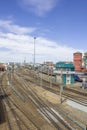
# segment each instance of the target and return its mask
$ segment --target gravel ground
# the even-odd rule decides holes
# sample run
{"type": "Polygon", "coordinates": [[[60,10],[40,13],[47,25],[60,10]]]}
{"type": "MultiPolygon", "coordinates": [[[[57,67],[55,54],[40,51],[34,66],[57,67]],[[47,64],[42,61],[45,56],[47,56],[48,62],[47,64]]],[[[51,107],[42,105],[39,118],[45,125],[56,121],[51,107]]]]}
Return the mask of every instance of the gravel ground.
{"type": "MultiPolygon", "coordinates": [[[[64,108],[67,113],[68,113],[74,118],[82,122],[82,123],[87,124],[87,112],[84,112],[67,104],[66,100],[67,101],[66,99],[64,103],[63,101],[62,107],[64,108]]],[[[41,88],[37,86],[38,87],[34,87],[34,89],[38,94],[39,95],[49,102],[54,103],[52,104],[59,105],[60,103],[60,96],[55,94],[43,89],[44,88],[41,88]]],[[[64,101],[64,98],[63,99],[64,101]]]]}

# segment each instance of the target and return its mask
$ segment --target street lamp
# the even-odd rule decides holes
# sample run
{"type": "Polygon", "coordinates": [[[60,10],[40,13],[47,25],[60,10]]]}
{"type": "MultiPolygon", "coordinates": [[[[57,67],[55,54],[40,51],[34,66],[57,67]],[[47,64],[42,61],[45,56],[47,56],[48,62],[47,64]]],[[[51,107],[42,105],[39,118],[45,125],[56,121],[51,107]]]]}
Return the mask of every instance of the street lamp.
{"type": "Polygon", "coordinates": [[[36,37],[34,37],[34,71],[35,69],[35,43],[36,37]]]}
{"type": "MultiPolygon", "coordinates": [[[[35,49],[35,43],[36,37],[34,37],[34,61],[33,65],[34,75],[34,79],[35,77],[35,51],[36,47],[35,49]]],[[[35,84],[35,79],[34,82],[35,84]]]]}

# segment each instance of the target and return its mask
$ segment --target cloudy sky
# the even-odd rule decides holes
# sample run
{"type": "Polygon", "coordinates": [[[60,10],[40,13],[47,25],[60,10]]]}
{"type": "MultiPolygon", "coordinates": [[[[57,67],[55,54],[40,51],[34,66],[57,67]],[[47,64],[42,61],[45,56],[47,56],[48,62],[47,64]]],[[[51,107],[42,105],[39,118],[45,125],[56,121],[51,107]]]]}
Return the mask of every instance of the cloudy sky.
{"type": "Polygon", "coordinates": [[[79,51],[83,53],[87,50],[87,0],[35,0],[0,0],[0,62],[8,62],[12,61],[17,62],[22,62],[26,59],[26,62],[33,62],[34,58],[34,42],[35,42],[35,55],[36,62],[51,61],[55,62],[62,61],[73,61],[73,53],[77,51],[79,51]],[[36,37],[35,41],[34,40],[34,37],[36,37]]]}

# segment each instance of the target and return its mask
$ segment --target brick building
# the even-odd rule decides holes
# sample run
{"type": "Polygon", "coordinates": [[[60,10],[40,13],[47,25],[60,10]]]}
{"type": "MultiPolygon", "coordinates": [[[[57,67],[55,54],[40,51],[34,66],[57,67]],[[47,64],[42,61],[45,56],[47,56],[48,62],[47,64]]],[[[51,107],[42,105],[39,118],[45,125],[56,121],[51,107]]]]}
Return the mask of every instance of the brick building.
{"type": "Polygon", "coordinates": [[[78,52],[77,52],[73,54],[73,60],[75,68],[75,71],[80,72],[82,68],[82,53],[78,52]]]}

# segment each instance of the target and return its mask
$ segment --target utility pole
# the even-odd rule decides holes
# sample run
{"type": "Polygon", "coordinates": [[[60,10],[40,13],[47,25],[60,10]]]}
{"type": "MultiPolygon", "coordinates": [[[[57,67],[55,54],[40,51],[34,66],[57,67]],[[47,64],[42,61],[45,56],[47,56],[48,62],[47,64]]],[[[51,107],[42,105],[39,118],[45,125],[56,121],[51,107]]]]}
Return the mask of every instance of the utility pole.
{"type": "Polygon", "coordinates": [[[48,76],[49,80],[48,80],[50,83],[49,72],[49,67],[47,68],[48,70],[47,69],[48,72],[48,76]]]}
{"type": "Polygon", "coordinates": [[[62,105],[62,98],[63,86],[60,86],[60,102],[62,105]]]}
{"type": "Polygon", "coordinates": [[[34,59],[33,64],[34,76],[34,83],[35,81],[35,60],[36,52],[35,43],[36,37],[34,37],[34,59]]]}
{"type": "Polygon", "coordinates": [[[62,97],[63,87],[63,83],[62,79],[63,75],[62,72],[62,68],[61,70],[61,79],[60,92],[60,103],[62,103],[62,97]]]}
{"type": "Polygon", "coordinates": [[[35,46],[36,48],[35,43],[36,37],[34,37],[34,72],[35,70],[35,62],[36,58],[35,60],[36,53],[36,49],[35,46]]]}
{"type": "Polygon", "coordinates": [[[42,86],[42,66],[41,68],[41,88],[42,86]]]}
{"type": "Polygon", "coordinates": [[[52,68],[51,66],[51,70],[50,79],[50,89],[52,86],[52,68]]]}

